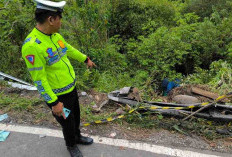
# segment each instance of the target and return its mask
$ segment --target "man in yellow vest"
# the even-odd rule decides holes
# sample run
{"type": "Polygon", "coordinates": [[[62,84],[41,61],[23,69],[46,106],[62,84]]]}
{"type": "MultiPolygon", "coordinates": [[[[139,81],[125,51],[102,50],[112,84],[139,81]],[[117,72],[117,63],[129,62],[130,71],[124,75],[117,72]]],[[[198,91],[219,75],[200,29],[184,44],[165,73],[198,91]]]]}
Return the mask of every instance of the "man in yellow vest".
{"type": "Polygon", "coordinates": [[[44,0],[35,0],[37,7],[35,13],[35,18],[37,22],[36,26],[26,38],[22,47],[22,56],[26,63],[27,67],[36,86],[41,95],[44,99],[49,107],[51,108],[53,115],[61,125],[63,130],[63,133],[67,148],[71,155],[71,157],[83,157],[76,144],[81,144],[88,145],[94,143],[92,138],[82,136],[79,129],[80,121],[80,114],[79,103],[76,88],[75,89],[76,81],[75,72],[68,58],[69,57],[77,60],[80,62],[86,63],[88,67],[96,66],[89,58],[67,43],[64,39],[58,32],[61,26],[62,11],[66,3],[65,1],[59,2],[55,2],[44,0]],[[64,111],[71,112],[66,118],[64,111]]]}

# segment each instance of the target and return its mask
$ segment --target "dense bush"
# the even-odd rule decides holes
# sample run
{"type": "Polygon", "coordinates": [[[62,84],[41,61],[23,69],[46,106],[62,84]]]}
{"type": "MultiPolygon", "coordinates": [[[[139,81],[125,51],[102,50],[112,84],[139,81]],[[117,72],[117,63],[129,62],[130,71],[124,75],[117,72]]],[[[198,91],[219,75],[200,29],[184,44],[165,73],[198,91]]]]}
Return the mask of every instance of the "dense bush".
{"type": "Polygon", "coordinates": [[[232,9],[231,2],[230,0],[186,0],[186,7],[184,7],[183,12],[185,13],[194,12],[199,16],[200,16],[202,20],[206,17],[212,16],[210,15],[216,11],[220,13],[223,17],[227,17],[231,12],[232,9]]]}
{"type": "Polygon", "coordinates": [[[31,26],[34,24],[32,10],[34,3],[33,3],[29,1],[19,1],[13,0],[15,1],[5,1],[6,3],[2,2],[1,0],[0,5],[2,7],[0,11],[0,46],[1,50],[0,65],[0,71],[24,78],[27,77],[25,67],[21,58],[21,47],[24,40],[27,34],[31,29],[31,26]]]}
{"type": "MultiPolygon", "coordinates": [[[[78,88],[97,88],[102,91],[109,91],[127,85],[131,85],[140,87],[151,90],[158,89],[162,79],[167,77],[172,80],[178,77],[183,79],[187,77],[186,82],[208,83],[213,86],[219,80],[224,80],[224,84],[231,83],[224,76],[230,77],[230,70],[226,70],[232,62],[232,34],[232,14],[231,16],[232,3],[228,0],[119,0],[67,0],[63,18],[63,26],[60,32],[68,42],[92,58],[97,65],[97,69],[89,71],[84,65],[72,60],[78,79],[78,88]]],[[[28,81],[30,80],[24,63],[21,57],[21,46],[26,36],[32,29],[36,25],[33,19],[35,7],[33,0],[4,0],[0,2],[0,46],[1,50],[0,65],[0,71],[13,75],[28,81]]],[[[225,89],[225,85],[221,88],[225,89]]]]}

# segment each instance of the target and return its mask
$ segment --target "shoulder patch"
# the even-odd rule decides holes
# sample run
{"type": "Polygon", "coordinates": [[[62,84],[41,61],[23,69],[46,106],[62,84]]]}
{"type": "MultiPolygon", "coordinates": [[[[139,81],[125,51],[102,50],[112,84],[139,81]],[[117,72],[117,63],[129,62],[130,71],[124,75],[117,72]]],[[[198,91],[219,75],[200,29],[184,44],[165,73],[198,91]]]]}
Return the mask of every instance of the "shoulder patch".
{"type": "Polygon", "coordinates": [[[42,43],[41,42],[40,40],[36,38],[35,42],[38,44],[42,43]]]}
{"type": "Polygon", "coordinates": [[[63,42],[61,41],[63,40],[59,40],[58,43],[59,45],[62,49],[66,47],[65,46],[63,42]]]}
{"type": "Polygon", "coordinates": [[[30,41],[31,40],[31,36],[30,38],[25,39],[25,41],[24,41],[23,45],[30,41]]]}
{"type": "Polygon", "coordinates": [[[32,65],[34,65],[35,57],[34,55],[27,55],[26,58],[32,65]]]}

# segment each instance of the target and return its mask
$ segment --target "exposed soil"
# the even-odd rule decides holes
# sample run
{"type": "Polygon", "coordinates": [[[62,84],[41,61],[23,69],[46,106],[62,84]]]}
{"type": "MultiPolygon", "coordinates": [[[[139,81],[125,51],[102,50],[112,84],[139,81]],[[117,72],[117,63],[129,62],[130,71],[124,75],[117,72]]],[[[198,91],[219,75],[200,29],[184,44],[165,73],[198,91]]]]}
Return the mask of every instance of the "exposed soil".
{"type": "MultiPolygon", "coordinates": [[[[193,148],[209,150],[213,150],[221,152],[228,152],[232,153],[232,138],[227,136],[228,137],[212,140],[208,140],[204,137],[199,136],[192,134],[188,136],[181,134],[175,131],[171,131],[158,128],[146,129],[132,126],[125,121],[118,122],[113,122],[85,127],[81,129],[83,133],[91,135],[95,135],[113,138],[133,140],[145,142],[155,144],[168,146],[181,147],[189,147],[193,148]]],[[[10,118],[2,122],[4,123],[16,123],[21,124],[43,126],[51,128],[60,128],[59,124],[56,121],[53,117],[49,108],[43,103],[41,104],[37,104],[31,112],[25,111],[17,112],[10,110],[7,112],[10,118]],[[39,112],[41,115],[37,116],[39,112]]],[[[107,94],[95,92],[94,90],[89,90],[91,91],[87,91],[87,95],[83,96],[79,91],[79,100],[81,105],[85,105],[90,104],[94,102],[98,106],[107,99],[107,94]]],[[[15,89],[3,87],[0,86],[0,93],[3,91],[5,94],[9,95],[13,93],[16,93],[23,97],[39,97],[39,94],[36,92],[31,92],[24,90],[15,89]]],[[[168,97],[159,97],[165,101],[171,101],[174,96],[178,94],[186,94],[190,95],[189,91],[189,87],[179,87],[174,90],[170,93],[168,97]]],[[[120,106],[115,103],[107,103],[101,110],[101,112],[115,112],[120,106]]],[[[202,98],[201,101],[205,101],[210,100],[207,98],[202,98]]],[[[4,109],[0,110],[0,114],[4,113],[4,109]]],[[[97,112],[92,114],[98,114],[97,112]]]]}

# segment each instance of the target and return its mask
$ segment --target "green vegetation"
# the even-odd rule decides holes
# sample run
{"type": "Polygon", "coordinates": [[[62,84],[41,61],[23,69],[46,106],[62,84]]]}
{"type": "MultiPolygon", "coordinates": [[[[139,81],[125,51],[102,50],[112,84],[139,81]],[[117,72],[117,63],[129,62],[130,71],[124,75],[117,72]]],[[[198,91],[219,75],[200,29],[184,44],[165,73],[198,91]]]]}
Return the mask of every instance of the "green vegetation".
{"type": "MultiPolygon", "coordinates": [[[[125,127],[130,127],[136,129],[153,129],[151,128],[160,129],[165,129],[169,130],[190,136],[194,134],[205,137],[210,140],[214,140],[220,138],[224,138],[232,135],[224,135],[218,134],[217,131],[225,129],[232,130],[231,123],[217,122],[207,120],[199,118],[195,118],[191,120],[191,124],[189,121],[181,121],[178,119],[163,116],[156,112],[144,112],[140,114],[138,112],[134,112],[131,114],[127,114],[126,118],[120,119],[110,123],[115,123],[121,125],[125,127]]],[[[43,100],[35,97],[21,96],[21,94],[12,93],[4,94],[3,91],[0,95],[0,110],[7,114],[19,123],[36,124],[45,125],[49,125],[51,128],[51,124],[57,125],[57,121],[56,123],[50,112],[50,109],[44,104],[43,100]]],[[[99,113],[94,113],[92,107],[94,104],[94,102],[90,102],[89,104],[81,104],[81,121],[82,123],[95,121],[118,115],[115,112],[118,106],[112,105],[105,106],[103,110],[99,113]]],[[[99,125],[105,125],[104,123],[99,125]]]]}
{"type": "Polygon", "coordinates": [[[100,113],[94,113],[93,109],[92,108],[93,104],[82,104],[80,105],[81,109],[80,107],[81,113],[81,122],[84,123],[91,122],[99,120],[101,120],[105,119],[109,117],[113,117],[117,115],[113,109],[110,113],[110,109],[105,110],[100,113]]]}
{"type": "MultiPolygon", "coordinates": [[[[145,91],[147,91],[146,95],[150,95],[154,92],[160,91],[160,82],[165,78],[172,80],[176,78],[180,78],[186,83],[209,84],[214,90],[219,80],[223,81],[223,86],[216,90],[223,94],[231,89],[232,35],[231,37],[232,27],[232,1],[228,0],[122,0],[96,0],[92,1],[76,0],[67,0],[68,4],[65,8],[63,19],[63,26],[60,32],[66,39],[71,44],[78,49],[92,58],[97,65],[97,68],[93,70],[87,70],[85,65],[72,60],[74,66],[78,77],[78,89],[85,89],[94,88],[100,91],[108,92],[124,86],[136,86],[145,91]]],[[[30,77],[21,58],[21,46],[26,36],[32,29],[36,25],[33,19],[35,7],[33,0],[3,0],[0,3],[0,42],[1,51],[0,66],[1,71],[28,81],[30,81],[30,77]]]]}
{"type": "Polygon", "coordinates": [[[206,139],[213,140],[227,137],[232,136],[226,133],[223,134],[217,133],[221,130],[231,130],[232,128],[231,123],[227,123],[218,121],[210,121],[205,119],[197,118],[192,119],[191,122],[187,121],[182,121],[179,119],[167,117],[163,117],[163,116],[156,112],[147,112],[142,114],[138,114],[134,112],[133,113],[129,115],[123,120],[118,120],[119,122],[120,123],[125,125],[130,124],[128,125],[134,128],[136,128],[153,129],[151,128],[160,129],[166,129],[175,132],[177,132],[184,135],[191,136],[194,134],[196,135],[205,137],[206,139]]]}
{"type": "Polygon", "coordinates": [[[34,110],[33,106],[37,105],[43,102],[41,99],[37,98],[29,98],[21,97],[20,95],[16,94],[11,95],[7,95],[2,92],[1,94],[0,92],[0,110],[5,111],[3,112],[8,112],[12,110],[15,111],[22,111],[27,110],[25,111],[30,111],[34,110]]]}

